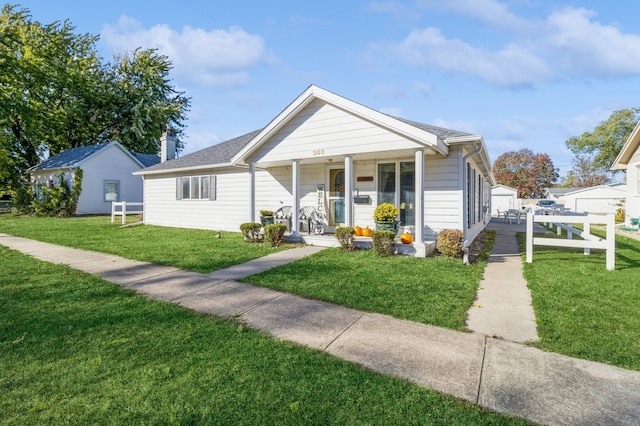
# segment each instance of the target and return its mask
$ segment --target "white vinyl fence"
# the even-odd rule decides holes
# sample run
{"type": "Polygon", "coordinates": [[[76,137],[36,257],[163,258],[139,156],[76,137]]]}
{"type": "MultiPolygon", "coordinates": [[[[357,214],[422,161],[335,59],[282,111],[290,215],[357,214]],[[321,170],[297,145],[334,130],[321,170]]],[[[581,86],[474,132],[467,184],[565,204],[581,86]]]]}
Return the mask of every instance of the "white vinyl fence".
{"type": "Polygon", "coordinates": [[[589,254],[591,248],[606,249],[606,270],[615,270],[615,218],[613,214],[601,215],[592,214],[584,215],[537,215],[532,212],[527,213],[526,236],[526,263],[532,263],[533,259],[533,245],[568,247],[583,248],[585,256],[589,254]],[[567,239],[537,237],[533,237],[533,226],[534,222],[545,223],[550,223],[557,227],[558,235],[561,235],[561,228],[567,231],[567,239]],[[606,236],[604,239],[590,234],[590,228],[592,224],[606,224],[606,236]],[[583,231],[573,228],[571,225],[576,223],[583,224],[583,231]],[[572,237],[574,234],[581,237],[581,240],[574,240],[572,237]]]}
{"type": "Polygon", "coordinates": [[[118,215],[122,216],[122,225],[126,225],[126,218],[127,214],[132,215],[142,214],[143,212],[142,205],[143,207],[143,202],[125,202],[127,201],[120,202],[116,202],[112,202],[111,223],[115,222],[115,217],[118,215]],[[131,210],[127,210],[128,207],[139,207],[139,209],[131,210]]]}

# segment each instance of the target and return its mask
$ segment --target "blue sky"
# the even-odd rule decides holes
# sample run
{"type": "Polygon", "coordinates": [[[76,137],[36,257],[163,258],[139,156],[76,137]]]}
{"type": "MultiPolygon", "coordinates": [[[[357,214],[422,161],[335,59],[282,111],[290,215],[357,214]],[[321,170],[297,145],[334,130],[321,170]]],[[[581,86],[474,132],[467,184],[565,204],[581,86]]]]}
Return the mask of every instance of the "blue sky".
{"type": "Polygon", "coordinates": [[[68,19],[79,31],[101,36],[99,47],[104,58],[135,47],[156,48],[171,59],[173,84],[193,99],[188,117],[183,155],[263,127],[312,83],[374,109],[411,120],[482,135],[493,161],[504,152],[526,148],[549,155],[563,176],[570,168],[573,157],[563,143],[570,137],[592,129],[616,110],[640,106],[640,2],[554,0],[511,0],[320,1],[112,0],[108,1],[38,0],[19,3],[31,11],[33,19],[45,23],[68,19]]]}

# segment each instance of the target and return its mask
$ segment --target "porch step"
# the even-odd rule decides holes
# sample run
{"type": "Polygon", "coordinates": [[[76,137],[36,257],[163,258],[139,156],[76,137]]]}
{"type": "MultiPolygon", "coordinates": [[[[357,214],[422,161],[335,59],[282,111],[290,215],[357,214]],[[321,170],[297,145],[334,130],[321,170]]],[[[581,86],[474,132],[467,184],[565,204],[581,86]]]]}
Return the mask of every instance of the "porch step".
{"type": "MultiPolygon", "coordinates": [[[[340,247],[339,243],[333,234],[328,234],[320,235],[312,234],[310,235],[302,233],[296,241],[288,237],[284,238],[288,241],[303,243],[309,245],[324,247],[340,247]]],[[[396,250],[399,254],[412,255],[416,255],[416,248],[411,244],[403,244],[397,238],[394,245],[396,250]]],[[[364,250],[368,250],[373,248],[372,243],[372,238],[368,237],[355,237],[355,244],[357,249],[364,250]]],[[[426,249],[426,255],[431,255],[435,250],[436,240],[431,241],[425,241],[426,249]]]]}

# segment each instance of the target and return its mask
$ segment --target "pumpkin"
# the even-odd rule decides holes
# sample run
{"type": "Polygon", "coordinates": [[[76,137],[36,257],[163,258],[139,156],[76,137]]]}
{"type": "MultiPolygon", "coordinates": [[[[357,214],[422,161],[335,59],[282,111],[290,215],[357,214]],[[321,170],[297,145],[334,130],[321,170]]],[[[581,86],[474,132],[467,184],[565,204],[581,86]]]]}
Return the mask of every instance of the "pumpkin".
{"type": "Polygon", "coordinates": [[[362,229],[362,236],[366,237],[370,237],[372,232],[372,230],[368,227],[366,227],[362,229]]]}
{"type": "Polygon", "coordinates": [[[404,244],[411,244],[413,241],[413,235],[409,233],[402,233],[400,237],[400,241],[404,244]]]}
{"type": "Polygon", "coordinates": [[[355,234],[353,235],[358,236],[362,236],[362,233],[363,229],[359,226],[355,226],[354,228],[355,234]]]}

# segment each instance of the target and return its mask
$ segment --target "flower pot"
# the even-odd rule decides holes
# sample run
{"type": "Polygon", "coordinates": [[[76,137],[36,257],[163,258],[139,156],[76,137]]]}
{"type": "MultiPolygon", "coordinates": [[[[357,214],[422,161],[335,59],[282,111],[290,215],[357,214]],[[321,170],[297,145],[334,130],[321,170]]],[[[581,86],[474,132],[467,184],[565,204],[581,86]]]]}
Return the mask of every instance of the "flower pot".
{"type": "Polygon", "coordinates": [[[272,216],[261,216],[260,220],[261,220],[262,225],[265,226],[269,225],[274,224],[274,217],[272,216]]]}
{"type": "Polygon", "coordinates": [[[392,231],[397,234],[399,228],[400,222],[398,221],[387,222],[381,221],[375,221],[376,229],[377,230],[387,230],[392,231]]]}

